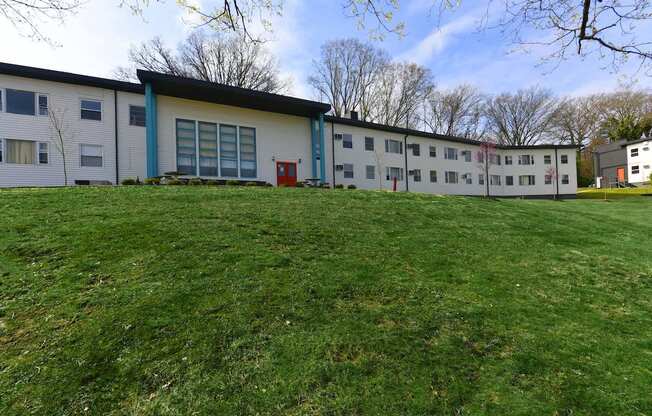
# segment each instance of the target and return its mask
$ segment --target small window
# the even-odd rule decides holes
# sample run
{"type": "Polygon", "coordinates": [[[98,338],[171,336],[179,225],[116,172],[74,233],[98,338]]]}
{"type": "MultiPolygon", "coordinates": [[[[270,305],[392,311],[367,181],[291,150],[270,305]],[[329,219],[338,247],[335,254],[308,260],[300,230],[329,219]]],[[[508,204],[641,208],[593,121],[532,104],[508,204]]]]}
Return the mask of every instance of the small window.
{"type": "Polygon", "coordinates": [[[449,147],[445,148],[445,159],[450,160],[458,160],[458,150],[454,148],[447,148],[449,147]]]}
{"type": "Polygon", "coordinates": [[[371,180],[375,179],[375,166],[371,165],[367,165],[366,168],[366,179],[370,179],[371,180]]]}
{"type": "Polygon", "coordinates": [[[631,167],[631,174],[639,174],[640,170],[639,165],[635,165],[631,167]]]}
{"type": "Polygon", "coordinates": [[[0,163],[3,162],[3,141],[4,140],[0,139],[0,163]]]}
{"type": "Polygon", "coordinates": [[[533,156],[529,155],[520,155],[519,158],[519,165],[532,165],[534,164],[534,160],[533,156]]]}
{"type": "Polygon", "coordinates": [[[354,164],[343,164],[343,174],[344,178],[348,178],[350,179],[354,178],[353,165],[354,164]]]}
{"type": "Polygon", "coordinates": [[[565,174],[566,175],[562,175],[562,184],[567,185],[569,184],[569,175],[565,174]]]}
{"type": "Polygon", "coordinates": [[[485,178],[484,174],[479,174],[478,177],[478,182],[480,185],[484,185],[485,183],[485,178]]]}
{"type": "Polygon", "coordinates": [[[551,155],[544,155],[544,164],[549,165],[551,164],[551,155]]]}
{"type": "Polygon", "coordinates": [[[350,134],[344,134],[342,135],[343,143],[343,148],[353,149],[352,135],[350,134]]]}
{"type": "Polygon", "coordinates": [[[81,100],[81,119],[89,120],[102,121],[102,104],[100,101],[90,100],[81,100]]]}
{"type": "Polygon", "coordinates": [[[34,92],[9,89],[6,89],[6,110],[8,113],[24,115],[35,115],[36,113],[35,99],[36,96],[34,92]]]}
{"type": "Polygon", "coordinates": [[[500,186],[501,184],[501,176],[499,175],[490,175],[490,185],[495,186],[500,186]]]}
{"type": "Polygon", "coordinates": [[[49,107],[48,104],[48,96],[46,95],[39,95],[38,97],[39,115],[42,116],[47,116],[49,107]]]}
{"type": "Polygon", "coordinates": [[[374,151],[375,147],[374,138],[372,137],[365,137],[365,151],[374,151]]]}
{"type": "Polygon", "coordinates": [[[545,175],[545,184],[547,185],[551,185],[552,183],[552,176],[550,175],[545,175]]]}
{"type": "Polygon", "coordinates": [[[512,163],[512,156],[505,156],[505,165],[512,165],[513,161],[512,163]]]}
{"type": "Polygon", "coordinates": [[[446,171],[445,174],[445,183],[450,184],[457,184],[458,182],[458,172],[452,171],[446,171]]]}
{"type": "Polygon", "coordinates": [[[472,175],[471,173],[467,173],[463,175],[463,178],[465,182],[465,184],[470,185],[472,184],[472,175]]]}
{"type": "Polygon", "coordinates": [[[472,160],[472,156],[471,151],[465,150],[461,152],[465,162],[471,162],[472,160]]]}
{"type": "Polygon", "coordinates": [[[48,143],[42,142],[41,142],[38,147],[39,151],[38,157],[39,161],[39,164],[49,164],[49,160],[48,143]]]}
{"type": "Polygon", "coordinates": [[[36,158],[36,153],[35,142],[32,141],[7,139],[5,142],[6,144],[6,163],[17,164],[32,165],[36,163],[35,156],[36,158]]]}
{"type": "MultiPolygon", "coordinates": [[[[490,164],[497,165],[501,165],[501,160],[500,155],[494,154],[489,154],[490,164]]],[[[479,153],[479,155],[483,155],[483,153],[479,153]]],[[[483,163],[483,159],[482,161],[479,163],[483,163]]]]}
{"type": "Polygon", "coordinates": [[[420,144],[413,143],[412,146],[412,150],[413,156],[420,156],[420,144]]]}
{"type": "Polygon", "coordinates": [[[421,170],[419,169],[415,169],[417,170],[413,170],[413,178],[414,182],[421,182],[421,170]]]}
{"type": "Polygon", "coordinates": [[[434,158],[438,156],[437,155],[436,146],[429,146],[429,156],[434,158]]]}
{"type": "Polygon", "coordinates": [[[403,143],[397,140],[386,139],[385,142],[385,152],[388,153],[403,154],[403,143]]]}
{"type": "Polygon", "coordinates": [[[430,170],[430,182],[432,183],[436,183],[437,181],[437,171],[435,170],[430,170]]]}
{"type": "Polygon", "coordinates": [[[533,175],[523,175],[519,176],[519,185],[522,186],[534,186],[535,184],[535,176],[533,175]]]}
{"type": "Polygon", "coordinates": [[[146,111],[144,106],[140,106],[130,105],[129,108],[129,124],[132,126],[137,126],[144,127],[146,124],[146,111]]]}
{"type": "Polygon", "coordinates": [[[3,110],[3,102],[2,98],[3,96],[3,92],[0,88],[0,112],[4,111],[3,110]]]}
{"type": "MultiPolygon", "coordinates": [[[[643,151],[649,151],[649,147],[643,147],[643,151]]],[[[1,112],[1,108],[0,106],[0,110],[1,112]]]]}
{"type": "Polygon", "coordinates": [[[568,162],[568,155],[561,155],[561,164],[567,164],[568,162]]]}
{"type": "Polygon", "coordinates": [[[631,157],[637,157],[639,153],[638,148],[632,148],[631,150],[630,148],[630,153],[631,157]]]}
{"type": "Polygon", "coordinates": [[[391,167],[386,167],[386,178],[388,181],[392,181],[395,179],[398,181],[402,181],[404,173],[403,168],[391,167]]]}
{"type": "Polygon", "coordinates": [[[513,186],[514,184],[514,180],[513,176],[506,176],[505,179],[506,186],[513,186]]]}
{"type": "Polygon", "coordinates": [[[81,144],[81,167],[103,167],[103,153],[102,146],[96,145],[81,144]]]}

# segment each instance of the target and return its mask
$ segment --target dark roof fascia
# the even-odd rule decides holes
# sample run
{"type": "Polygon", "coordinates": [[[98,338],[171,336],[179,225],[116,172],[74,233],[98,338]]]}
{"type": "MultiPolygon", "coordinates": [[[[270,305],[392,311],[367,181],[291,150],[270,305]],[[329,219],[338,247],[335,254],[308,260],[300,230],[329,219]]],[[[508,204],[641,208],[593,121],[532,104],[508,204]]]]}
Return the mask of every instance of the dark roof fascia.
{"type": "Polygon", "coordinates": [[[308,117],[313,117],[328,112],[331,108],[329,104],[276,94],[264,92],[206,81],[143,70],[137,70],[137,76],[143,84],[150,82],[155,93],[162,95],[214,103],[277,113],[308,117]]]}
{"type": "Polygon", "coordinates": [[[645,139],[641,139],[630,141],[626,141],[625,143],[621,144],[621,148],[625,148],[630,145],[637,144],[639,143],[652,141],[652,138],[643,138],[645,139]]]}
{"type": "MultiPolygon", "coordinates": [[[[359,120],[354,120],[346,118],[333,116],[326,116],[325,119],[327,121],[350,126],[370,129],[399,134],[440,140],[473,145],[480,145],[485,142],[454,136],[444,135],[417,130],[391,126],[359,120]]],[[[579,146],[575,145],[540,144],[540,145],[514,146],[506,145],[496,145],[496,148],[510,150],[545,149],[579,149],[579,146]]]]}
{"type": "Polygon", "coordinates": [[[110,79],[89,76],[71,73],[32,67],[0,62],[0,74],[62,83],[86,86],[142,94],[144,93],[144,87],[140,84],[110,79]]]}

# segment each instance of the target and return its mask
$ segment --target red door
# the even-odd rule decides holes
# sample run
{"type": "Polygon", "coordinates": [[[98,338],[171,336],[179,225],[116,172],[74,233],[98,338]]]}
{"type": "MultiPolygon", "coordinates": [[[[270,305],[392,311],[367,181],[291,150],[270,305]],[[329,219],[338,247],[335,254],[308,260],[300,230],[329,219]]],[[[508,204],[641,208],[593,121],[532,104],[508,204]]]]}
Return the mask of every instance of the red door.
{"type": "Polygon", "coordinates": [[[288,162],[277,162],[277,186],[283,185],[288,186],[295,186],[297,182],[297,174],[296,163],[288,162]]]}
{"type": "Polygon", "coordinates": [[[619,167],[618,169],[617,167],[617,178],[618,182],[625,182],[625,172],[623,167],[619,167]]]}

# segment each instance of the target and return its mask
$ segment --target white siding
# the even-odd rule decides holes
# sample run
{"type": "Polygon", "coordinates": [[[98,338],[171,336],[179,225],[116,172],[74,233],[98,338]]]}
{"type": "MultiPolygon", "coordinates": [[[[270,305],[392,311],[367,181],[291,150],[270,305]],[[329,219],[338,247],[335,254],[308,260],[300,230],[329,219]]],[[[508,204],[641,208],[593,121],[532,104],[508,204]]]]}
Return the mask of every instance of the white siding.
{"type": "Polygon", "coordinates": [[[630,183],[641,184],[645,182],[649,182],[649,178],[652,171],[652,140],[638,143],[627,145],[626,150],[627,154],[627,158],[628,180],[630,183]],[[632,149],[638,149],[638,156],[632,156],[632,149]],[[632,173],[632,167],[638,166],[638,173],[636,174],[632,173]]]}
{"type": "Polygon", "coordinates": [[[129,110],[130,105],[144,106],[144,95],[124,92],[118,92],[118,133],[119,165],[120,181],[126,178],[146,178],[146,127],[136,126],[129,125],[129,110]]]}

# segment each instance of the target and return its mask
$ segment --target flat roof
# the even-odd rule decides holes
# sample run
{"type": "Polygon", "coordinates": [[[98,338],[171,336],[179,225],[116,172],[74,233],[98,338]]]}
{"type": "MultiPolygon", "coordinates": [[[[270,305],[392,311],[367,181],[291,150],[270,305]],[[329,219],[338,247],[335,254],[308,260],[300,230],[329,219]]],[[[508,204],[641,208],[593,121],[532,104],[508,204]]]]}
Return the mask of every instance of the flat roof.
{"type": "Polygon", "coordinates": [[[0,62],[0,74],[64,83],[94,87],[143,94],[144,88],[141,84],[77,74],[33,67],[0,62]]]}
{"type": "Polygon", "coordinates": [[[626,141],[620,146],[624,148],[630,145],[637,144],[641,143],[646,142],[652,141],[652,138],[641,138],[641,139],[630,141],[626,141]]]}
{"type": "MultiPolygon", "coordinates": [[[[429,132],[386,125],[359,120],[355,120],[347,118],[332,116],[326,116],[325,120],[334,123],[375,130],[406,135],[447,141],[465,144],[480,145],[485,142],[477,140],[447,135],[443,135],[429,132]]],[[[496,144],[496,148],[510,150],[543,149],[576,149],[579,147],[575,145],[543,144],[516,146],[496,144]]]]}
{"type": "Polygon", "coordinates": [[[298,116],[311,117],[330,111],[331,107],[329,104],[276,94],[259,91],[216,83],[155,72],[142,70],[137,70],[137,76],[143,84],[148,83],[152,85],[153,91],[157,94],[239,107],[298,116]]]}

